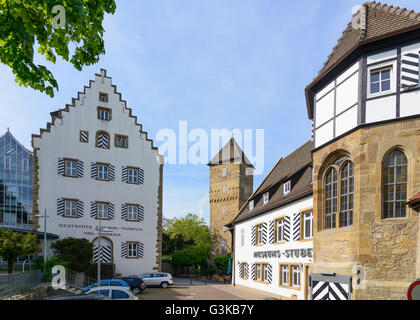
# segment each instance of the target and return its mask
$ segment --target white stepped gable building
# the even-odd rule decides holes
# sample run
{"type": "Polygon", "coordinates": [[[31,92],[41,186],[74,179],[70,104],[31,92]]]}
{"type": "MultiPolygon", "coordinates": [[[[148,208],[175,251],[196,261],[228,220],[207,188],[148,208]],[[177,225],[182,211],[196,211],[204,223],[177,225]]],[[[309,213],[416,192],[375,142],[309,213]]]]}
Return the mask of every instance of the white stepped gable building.
{"type": "Polygon", "coordinates": [[[246,287],[265,292],[287,299],[307,300],[310,296],[308,278],[309,267],[313,261],[312,182],[312,166],[311,155],[312,143],[308,142],[293,153],[278,162],[240,211],[229,226],[233,233],[233,285],[246,287]]]}
{"type": "MultiPolygon", "coordinates": [[[[101,262],[114,264],[114,274],[135,275],[160,269],[161,257],[162,187],[163,160],[153,142],[142,129],[142,125],[137,123],[137,119],[123,101],[105,70],[101,70],[78,97],[72,100],[72,104],[52,113],[52,122],[37,135],[32,135],[32,143],[34,150],[34,214],[47,212],[47,232],[59,235],[60,239],[71,237],[88,239],[94,246],[93,262],[97,262],[98,256],[97,240],[99,219],[102,226],[112,231],[103,233],[101,239],[101,262]]],[[[36,225],[43,232],[44,224],[41,218],[36,225]]]]}

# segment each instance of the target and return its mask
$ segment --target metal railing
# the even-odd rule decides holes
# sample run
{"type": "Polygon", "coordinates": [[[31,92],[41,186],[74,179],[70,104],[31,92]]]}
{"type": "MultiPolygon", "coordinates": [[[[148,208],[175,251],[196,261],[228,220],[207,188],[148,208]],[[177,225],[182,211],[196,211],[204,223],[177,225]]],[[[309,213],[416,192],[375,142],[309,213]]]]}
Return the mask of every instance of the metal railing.
{"type": "Polygon", "coordinates": [[[96,283],[96,279],[89,277],[83,273],[79,273],[75,271],[66,268],[66,284],[73,287],[80,288],[80,289],[91,285],[95,283],[96,283]]]}
{"type": "Polygon", "coordinates": [[[1,299],[17,294],[21,293],[27,290],[32,289],[40,285],[43,277],[43,272],[39,271],[32,271],[34,272],[17,273],[0,275],[0,299],[1,299]]]}

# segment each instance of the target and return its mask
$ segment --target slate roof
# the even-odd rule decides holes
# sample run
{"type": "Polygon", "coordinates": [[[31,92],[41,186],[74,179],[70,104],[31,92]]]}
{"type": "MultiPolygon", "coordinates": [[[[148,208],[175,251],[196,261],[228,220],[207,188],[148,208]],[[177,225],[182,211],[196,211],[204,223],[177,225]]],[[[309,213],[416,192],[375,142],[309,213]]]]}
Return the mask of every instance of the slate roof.
{"type": "Polygon", "coordinates": [[[257,216],[306,196],[312,195],[312,153],[313,145],[310,140],[295,151],[286,157],[279,160],[267,176],[241,209],[232,222],[234,224],[257,216]],[[291,182],[291,190],[289,194],[283,196],[283,184],[290,180],[291,182]],[[270,192],[270,201],[265,205],[263,205],[263,193],[270,192]],[[254,210],[250,211],[248,205],[251,200],[254,200],[254,210]]]}
{"type": "Polygon", "coordinates": [[[239,146],[234,138],[231,138],[228,143],[226,143],[224,147],[218,152],[208,164],[208,166],[231,163],[234,162],[240,164],[244,163],[250,167],[254,167],[239,146]]]}

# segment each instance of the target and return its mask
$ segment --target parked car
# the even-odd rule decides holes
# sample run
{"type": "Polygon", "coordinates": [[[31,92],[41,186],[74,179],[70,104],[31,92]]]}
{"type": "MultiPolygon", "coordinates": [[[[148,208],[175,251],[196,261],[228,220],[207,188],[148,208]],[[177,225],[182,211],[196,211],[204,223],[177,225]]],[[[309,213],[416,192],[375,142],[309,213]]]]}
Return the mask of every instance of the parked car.
{"type": "Polygon", "coordinates": [[[57,300],[61,301],[68,300],[110,300],[109,298],[104,296],[105,295],[101,295],[93,293],[91,294],[85,295],[87,294],[73,295],[67,295],[51,297],[46,298],[45,300],[57,300]]]}
{"type": "MultiPolygon", "coordinates": [[[[128,284],[124,281],[120,279],[110,279],[106,280],[101,280],[100,283],[100,287],[115,286],[119,286],[126,287],[130,288],[129,284],[128,284]]],[[[97,287],[97,283],[92,284],[92,285],[82,288],[82,290],[87,291],[95,287],[97,287]]]]}
{"type": "Polygon", "coordinates": [[[170,273],[152,272],[150,273],[144,273],[139,276],[139,277],[143,279],[146,286],[160,286],[163,288],[168,288],[169,286],[174,284],[173,278],[171,274],[170,273]]]}
{"type": "Polygon", "coordinates": [[[136,295],[142,292],[146,289],[146,286],[144,280],[141,278],[133,276],[128,276],[130,277],[123,277],[117,278],[127,283],[130,287],[133,293],[136,295]]]}
{"type": "Polygon", "coordinates": [[[109,299],[116,300],[138,300],[138,299],[131,291],[129,287],[123,286],[107,286],[105,287],[95,287],[89,290],[86,294],[87,295],[101,295],[109,299]]]}

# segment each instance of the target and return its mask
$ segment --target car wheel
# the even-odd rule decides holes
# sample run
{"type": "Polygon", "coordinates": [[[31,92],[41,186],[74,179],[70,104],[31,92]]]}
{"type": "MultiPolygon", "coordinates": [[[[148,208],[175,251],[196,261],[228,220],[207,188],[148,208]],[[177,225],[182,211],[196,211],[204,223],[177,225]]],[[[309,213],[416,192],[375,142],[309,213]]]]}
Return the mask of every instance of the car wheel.
{"type": "Polygon", "coordinates": [[[134,295],[138,295],[141,291],[142,290],[138,287],[134,287],[132,290],[132,291],[134,295]]]}
{"type": "Polygon", "coordinates": [[[161,285],[161,287],[166,289],[167,288],[169,287],[169,283],[167,282],[162,282],[161,285]]]}

